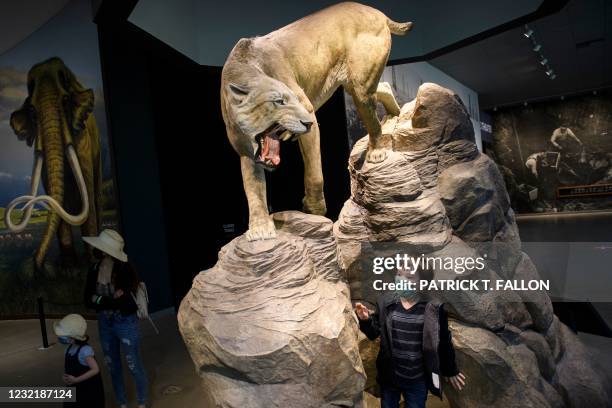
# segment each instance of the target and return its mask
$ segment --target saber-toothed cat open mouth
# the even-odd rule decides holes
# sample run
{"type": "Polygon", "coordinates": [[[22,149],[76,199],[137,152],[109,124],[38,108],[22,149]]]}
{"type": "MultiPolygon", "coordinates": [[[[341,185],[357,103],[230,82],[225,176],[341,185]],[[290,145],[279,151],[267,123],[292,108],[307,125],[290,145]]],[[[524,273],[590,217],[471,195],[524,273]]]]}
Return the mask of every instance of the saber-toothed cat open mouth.
{"type": "MultiPolygon", "coordinates": [[[[256,162],[264,167],[268,170],[273,170],[281,163],[280,152],[280,147],[281,137],[287,130],[279,124],[274,124],[268,128],[268,129],[256,136],[256,140],[258,147],[255,155],[256,162]]],[[[297,136],[292,134],[290,138],[294,138],[297,136]]]]}

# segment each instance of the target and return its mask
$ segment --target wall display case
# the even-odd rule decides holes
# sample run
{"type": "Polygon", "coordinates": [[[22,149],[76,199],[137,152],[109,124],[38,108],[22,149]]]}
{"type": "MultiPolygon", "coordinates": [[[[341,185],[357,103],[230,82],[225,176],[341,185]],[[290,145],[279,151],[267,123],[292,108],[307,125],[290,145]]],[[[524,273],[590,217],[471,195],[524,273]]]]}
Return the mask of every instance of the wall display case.
{"type": "Polygon", "coordinates": [[[612,139],[610,132],[612,125],[612,91],[600,90],[586,94],[500,109],[492,113],[493,142],[485,150],[497,163],[504,177],[512,201],[512,205],[518,213],[539,213],[606,210],[612,209],[612,139]]]}

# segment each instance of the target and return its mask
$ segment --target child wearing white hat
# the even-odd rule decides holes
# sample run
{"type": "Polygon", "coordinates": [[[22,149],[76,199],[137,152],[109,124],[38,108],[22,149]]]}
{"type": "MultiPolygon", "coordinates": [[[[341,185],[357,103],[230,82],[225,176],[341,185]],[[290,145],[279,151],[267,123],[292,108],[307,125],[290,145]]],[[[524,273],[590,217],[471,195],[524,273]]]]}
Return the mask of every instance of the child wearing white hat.
{"type": "Polygon", "coordinates": [[[71,387],[76,387],[76,402],[65,402],[64,407],[85,408],[101,408],[105,407],[104,389],[99,367],[96,361],[92,347],[87,342],[88,338],[86,334],[87,324],[84,318],[77,314],[69,314],[59,321],[54,323],[54,331],[60,343],[68,345],[65,352],[65,366],[63,378],[64,383],[71,387]]]}

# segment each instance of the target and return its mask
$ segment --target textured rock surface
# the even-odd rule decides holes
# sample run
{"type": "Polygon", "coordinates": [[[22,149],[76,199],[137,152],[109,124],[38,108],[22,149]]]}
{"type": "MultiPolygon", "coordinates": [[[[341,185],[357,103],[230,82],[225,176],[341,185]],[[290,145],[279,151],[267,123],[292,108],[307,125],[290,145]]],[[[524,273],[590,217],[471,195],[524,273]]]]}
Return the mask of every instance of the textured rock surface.
{"type": "Polygon", "coordinates": [[[374,395],[379,396],[380,392],[376,379],[376,359],[380,345],[380,339],[376,339],[375,341],[371,341],[362,333],[360,333],[359,340],[359,352],[364,364],[364,370],[367,376],[367,380],[364,388],[365,392],[374,395]]]}
{"type": "Polygon", "coordinates": [[[363,407],[366,408],[380,408],[381,405],[379,399],[373,395],[367,392],[364,392],[363,399],[363,407]]]}
{"type": "Polygon", "coordinates": [[[294,212],[273,214],[278,231],[278,239],[249,242],[241,235],[221,249],[218,262],[214,267],[199,274],[194,280],[192,288],[181,304],[178,316],[180,330],[206,390],[207,400],[202,402],[202,407],[312,407],[353,406],[361,403],[365,377],[358,349],[358,329],[348,296],[347,286],[340,278],[331,221],[323,217],[294,212]]]}
{"type": "MultiPolygon", "coordinates": [[[[434,279],[539,279],[537,270],[527,255],[522,252],[517,228],[502,177],[493,162],[486,156],[479,153],[473,143],[473,128],[467,112],[458,97],[448,90],[433,84],[422,84],[415,100],[403,106],[398,117],[387,117],[382,132],[393,140],[393,151],[383,163],[371,164],[364,161],[367,136],[355,144],[350,157],[351,195],[334,226],[338,249],[339,264],[350,286],[352,299],[374,304],[378,293],[372,289],[372,281],[377,278],[362,260],[381,242],[400,244],[406,250],[418,244],[418,253],[424,252],[431,256],[487,256],[486,268],[458,275],[441,270],[433,270],[434,279]]],[[[445,392],[453,407],[611,407],[604,378],[592,365],[588,352],[573,333],[554,316],[550,300],[546,292],[474,291],[439,291],[426,294],[445,302],[451,316],[451,324],[459,365],[468,378],[468,387],[459,394],[447,386],[445,392]]],[[[362,344],[364,366],[371,370],[372,351],[362,344]]]]}

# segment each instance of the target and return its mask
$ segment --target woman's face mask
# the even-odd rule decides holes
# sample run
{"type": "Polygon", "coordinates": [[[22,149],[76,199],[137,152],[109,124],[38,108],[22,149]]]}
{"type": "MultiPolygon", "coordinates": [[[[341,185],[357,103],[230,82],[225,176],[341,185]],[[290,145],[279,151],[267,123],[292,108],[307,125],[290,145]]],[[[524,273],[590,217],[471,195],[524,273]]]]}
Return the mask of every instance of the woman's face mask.
{"type": "Polygon", "coordinates": [[[72,341],[70,337],[64,336],[60,336],[59,335],[58,340],[61,344],[71,344],[72,341]]]}
{"type": "MultiPolygon", "coordinates": [[[[418,292],[414,289],[411,289],[408,284],[409,280],[405,278],[400,276],[395,276],[395,282],[397,286],[401,284],[400,288],[396,288],[396,292],[400,297],[409,301],[413,301],[419,298],[418,292]]],[[[411,286],[414,287],[417,285],[416,284],[411,286]]]]}

